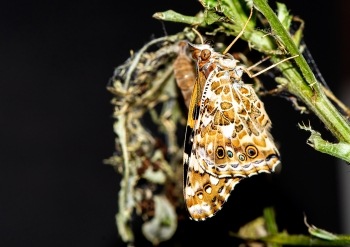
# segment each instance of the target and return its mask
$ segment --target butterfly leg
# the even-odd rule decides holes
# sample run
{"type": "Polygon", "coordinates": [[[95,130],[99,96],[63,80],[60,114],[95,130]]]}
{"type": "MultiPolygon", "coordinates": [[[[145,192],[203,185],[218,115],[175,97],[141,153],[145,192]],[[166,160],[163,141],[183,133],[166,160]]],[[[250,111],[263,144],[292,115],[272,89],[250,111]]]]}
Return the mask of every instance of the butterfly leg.
{"type": "MultiPolygon", "coordinates": [[[[300,55],[297,55],[290,57],[282,60],[277,63],[272,65],[257,73],[252,75],[249,70],[249,67],[248,69],[243,67],[240,68],[244,71],[245,71],[250,78],[253,78],[271,69],[284,62],[299,56],[300,55]]],[[[253,68],[257,65],[254,65],[250,67],[250,68],[254,67],[253,68]]],[[[261,62],[258,62],[259,65],[262,61],[259,61],[261,62]]]]}

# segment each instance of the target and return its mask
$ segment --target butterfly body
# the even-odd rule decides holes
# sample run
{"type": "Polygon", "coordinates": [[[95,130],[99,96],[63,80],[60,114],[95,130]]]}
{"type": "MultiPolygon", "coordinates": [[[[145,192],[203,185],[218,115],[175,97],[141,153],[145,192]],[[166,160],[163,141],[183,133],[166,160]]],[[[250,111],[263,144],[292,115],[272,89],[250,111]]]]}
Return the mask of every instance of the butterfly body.
{"type": "Polygon", "coordinates": [[[187,174],[184,178],[184,195],[190,217],[195,220],[204,220],[219,211],[228,198],[235,185],[242,179],[261,173],[270,173],[280,163],[278,151],[269,132],[271,123],[262,103],[251,86],[243,83],[241,79],[244,71],[243,67],[237,66],[237,62],[231,55],[225,55],[215,52],[208,44],[196,45],[189,44],[192,57],[196,63],[197,75],[190,103],[184,155],[184,168],[187,174]]]}
{"type": "Polygon", "coordinates": [[[195,80],[195,73],[192,62],[186,53],[187,47],[187,42],[183,41],[181,41],[178,45],[178,55],[175,61],[173,66],[174,68],[174,75],[176,79],[177,84],[180,89],[184,99],[186,107],[187,106],[188,107],[190,103],[192,93],[195,80]]]}

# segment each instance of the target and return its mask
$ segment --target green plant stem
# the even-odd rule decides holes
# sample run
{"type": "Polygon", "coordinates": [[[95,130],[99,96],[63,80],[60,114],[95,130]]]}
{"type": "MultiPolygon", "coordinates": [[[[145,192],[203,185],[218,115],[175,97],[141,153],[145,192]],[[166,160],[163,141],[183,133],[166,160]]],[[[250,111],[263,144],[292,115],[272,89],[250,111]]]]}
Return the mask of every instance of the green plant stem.
{"type": "Polygon", "coordinates": [[[261,238],[259,240],[269,243],[272,243],[284,245],[303,246],[337,246],[346,245],[350,244],[349,237],[350,236],[339,236],[339,239],[330,241],[320,239],[313,237],[301,235],[289,235],[285,233],[280,233],[278,234],[261,238]]]}
{"type": "MultiPolygon", "coordinates": [[[[266,227],[269,234],[270,235],[278,234],[278,227],[275,218],[275,213],[273,208],[271,207],[265,207],[263,211],[264,218],[266,223],[266,227]]],[[[281,247],[280,245],[275,243],[272,243],[268,246],[271,247],[281,247]]]]}
{"type": "Polygon", "coordinates": [[[293,246],[341,246],[350,244],[350,235],[335,235],[339,238],[331,240],[325,240],[310,236],[302,235],[290,235],[286,233],[280,233],[259,238],[252,239],[240,237],[237,233],[230,232],[229,234],[230,236],[242,239],[246,241],[265,242],[265,243],[274,244],[293,246]]]}
{"type": "Polygon", "coordinates": [[[266,207],[268,208],[264,208],[263,213],[265,219],[266,225],[268,231],[270,235],[276,234],[278,233],[278,229],[275,218],[275,214],[273,208],[271,207],[266,207]]]}
{"type": "Polygon", "coordinates": [[[193,25],[206,26],[204,22],[203,23],[203,18],[199,17],[186,16],[178,13],[172,10],[167,10],[169,11],[162,12],[158,12],[153,15],[153,18],[161,20],[177,22],[193,25]]]}
{"type": "Polygon", "coordinates": [[[298,66],[302,74],[302,77],[299,73],[297,69],[293,68],[292,64],[288,62],[282,63],[279,67],[283,72],[284,74],[289,80],[287,87],[289,91],[299,97],[320,119],[338,140],[343,142],[350,143],[350,126],[344,118],[331,103],[325,95],[303,56],[299,52],[297,47],[294,43],[290,36],[278,19],[276,15],[265,0],[254,0],[254,3],[259,10],[263,14],[270,24],[275,34],[279,36],[284,45],[290,53],[292,55],[298,55],[300,56],[294,59],[298,66]]]}
{"type": "Polygon", "coordinates": [[[282,24],[274,12],[269,6],[265,0],[254,0],[254,3],[262,14],[263,14],[268,21],[275,35],[279,36],[283,43],[288,49],[291,55],[291,56],[298,55],[300,56],[294,59],[297,64],[301,70],[302,73],[309,85],[314,85],[317,81],[312,71],[304,58],[300,53],[297,47],[290,36],[289,33],[282,24]]]}

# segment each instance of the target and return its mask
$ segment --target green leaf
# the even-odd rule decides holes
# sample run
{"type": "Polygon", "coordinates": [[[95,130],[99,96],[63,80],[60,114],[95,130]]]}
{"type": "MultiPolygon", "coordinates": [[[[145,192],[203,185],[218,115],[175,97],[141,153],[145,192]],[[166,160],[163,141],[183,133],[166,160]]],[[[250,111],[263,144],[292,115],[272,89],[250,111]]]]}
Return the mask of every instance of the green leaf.
{"type": "Polygon", "coordinates": [[[290,27],[293,16],[289,14],[289,13],[285,4],[277,2],[276,1],[277,7],[277,16],[280,21],[284,27],[285,27],[287,31],[288,29],[289,31],[290,27]]]}
{"type": "Polygon", "coordinates": [[[204,19],[207,24],[210,25],[220,20],[221,18],[221,16],[217,14],[215,10],[207,9],[206,11],[205,9],[204,15],[204,19]]]}
{"type": "Polygon", "coordinates": [[[203,25],[203,18],[199,17],[187,16],[180,14],[172,10],[170,10],[163,12],[159,12],[155,13],[152,17],[156,19],[167,21],[170,21],[183,23],[191,25],[203,25]]]}

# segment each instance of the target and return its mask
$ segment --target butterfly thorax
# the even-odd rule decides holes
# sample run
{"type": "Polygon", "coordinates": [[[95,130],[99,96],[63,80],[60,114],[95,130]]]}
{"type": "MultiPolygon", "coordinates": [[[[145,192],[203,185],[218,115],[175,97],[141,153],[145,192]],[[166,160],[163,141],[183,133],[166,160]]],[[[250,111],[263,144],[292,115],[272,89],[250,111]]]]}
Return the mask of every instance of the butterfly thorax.
{"type": "Polygon", "coordinates": [[[204,77],[206,81],[211,74],[216,74],[222,72],[229,72],[231,80],[231,83],[240,82],[243,74],[243,70],[241,66],[237,66],[238,60],[235,60],[231,54],[226,54],[224,55],[214,51],[213,48],[206,44],[198,45],[190,44],[189,43],[192,57],[197,64],[197,78],[204,77]]]}

